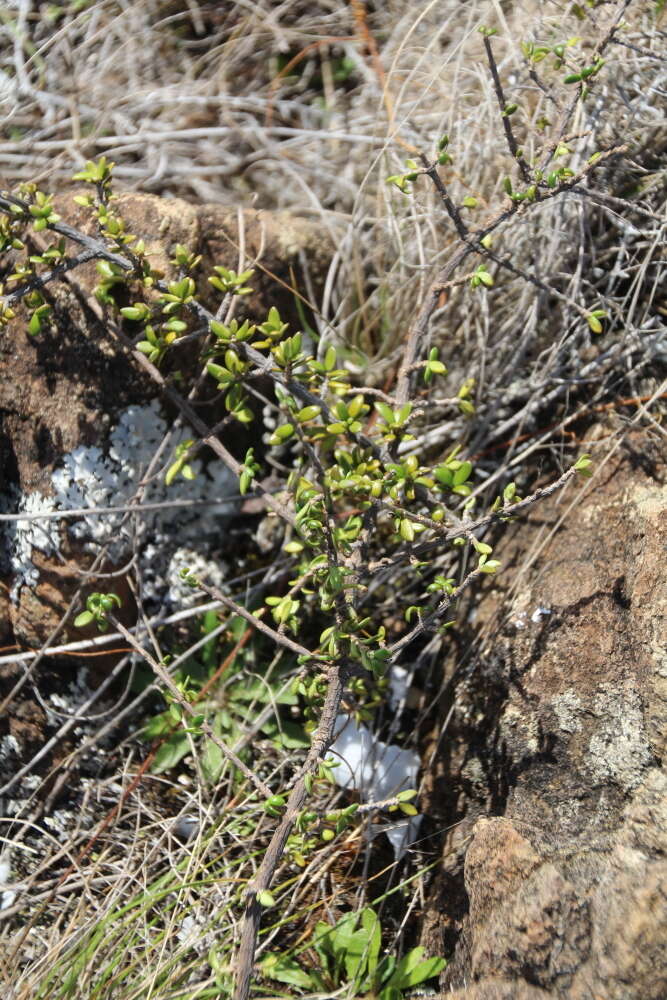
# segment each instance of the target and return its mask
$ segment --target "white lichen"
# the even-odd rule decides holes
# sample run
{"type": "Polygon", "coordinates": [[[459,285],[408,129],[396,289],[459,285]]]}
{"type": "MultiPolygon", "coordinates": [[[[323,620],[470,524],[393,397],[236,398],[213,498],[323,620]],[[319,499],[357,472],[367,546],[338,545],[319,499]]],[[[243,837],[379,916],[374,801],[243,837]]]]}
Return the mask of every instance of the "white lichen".
{"type": "Polygon", "coordinates": [[[11,874],[11,865],[9,856],[6,854],[0,857],[0,911],[7,909],[12,906],[16,898],[17,894],[10,886],[11,874]]]}
{"type": "Polygon", "coordinates": [[[564,732],[573,733],[581,731],[582,727],[582,723],[580,717],[584,709],[580,698],[573,689],[568,689],[561,694],[553,697],[551,701],[551,705],[558,722],[559,728],[564,732]]]}
{"type": "Polygon", "coordinates": [[[187,607],[197,604],[201,599],[204,591],[192,587],[185,582],[181,575],[182,570],[188,570],[195,578],[202,578],[212,585],[220,587],[224,579],[223,567],[218,563],[207,559],[192,549],[180,546],[173,554],[170,560],[166,576],[168,586],[167,599],[172,606],[187,607]]]}
{"type": "MultiPolygon", "coordinates": [[[[59,546],[57,524],[54,520],[30,518],[7,523],[4,536],[3,561],[9,564],[9,568],[14,580],[11,596],[14,600],[18,589],[25,584],[33,586],[37,583],[39,573],[32,560],[33,549],[37,549],[47,555],[57,550],[59,546]]],[[[3,513],[12,510],[30,515],[49,513],[56,509],[55,501],[36,492],[22,495],[13,491],[0,497],[0,509],[3,513]]]]}
{"type": "MultiPolygon", "coordinates": [[[[14,579],[14,598],[22,585],[36,586],[39,574],[32,560],[33,548],[48,554],[61,550],[61,530],[66,530],[89,551],[94,552],[106,544],[111,561],[120,561],[138,542],[142,569],[147,573],[147,596],[159,597],[167,590],[174,597],[176,585],[169,563],[174,544],[190,543],[191,561],[203,558],[208,539],[220,531],[221,518],[233,512],[234,502],[225,502],[225,497],[237,492],[236,477],[218,461],[205,468],[200,458],[194,457],[189,463],[195,477],[191,481],[178,476],[167,488],[162,470],[145,486],[141,501],[145,505],[177,500],[193,501],[193,506],[169,507],[143,512],[135,518],[128,518],[124,512],[82,515],[62,529],[56,520],[17,521],[11,524],[8,539],[9,561],[14,579]],[[203,551],[195,552],[192,547],[195,543],[203,551]]],[[[110,433],[107,448],[81,445],[65,455],[52,475],[53,498],[36,493],[4,501],[4,508],[29,513],[124,506],[134,498],[153,458],[168,432],[168,425],[156,400],[145,406],[129,406],[110,433]]],[[[161,459],[161,467],[172,458],[178,445],[189,438],[188,430],[180,428],[173,432],[161,459]]],[[[210,574],[213,564],[206,564],[206,571],[210,574]]]]}

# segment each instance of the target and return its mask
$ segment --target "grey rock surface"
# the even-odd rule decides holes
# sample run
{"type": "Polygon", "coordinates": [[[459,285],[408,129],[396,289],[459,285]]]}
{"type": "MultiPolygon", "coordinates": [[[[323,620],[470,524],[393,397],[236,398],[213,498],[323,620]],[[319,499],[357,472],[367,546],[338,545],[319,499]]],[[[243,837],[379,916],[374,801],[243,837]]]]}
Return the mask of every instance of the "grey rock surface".
{"type": "Polygon", "coordinates": [[[465,673],[453,682],[456,700],[450,773],[466,839],[447,846],[444,881],[435,889],[424,941],[434,950],[455,930],[459,937],[454,957],[444,974],[443,986],[461,999],[546,996],[577,1000],[655,1000],[667,996],[667,777],[663,766],[667,728],[667,496],[663,441],[647,433],[637,433],[618,449],[584,494],[550,501],[494,550],[517,581],[514,594],[489,593],[479,608],[485,639],[465,673]],[[458,894],[459,915],[448,914],[448,902],[458,894]]]}

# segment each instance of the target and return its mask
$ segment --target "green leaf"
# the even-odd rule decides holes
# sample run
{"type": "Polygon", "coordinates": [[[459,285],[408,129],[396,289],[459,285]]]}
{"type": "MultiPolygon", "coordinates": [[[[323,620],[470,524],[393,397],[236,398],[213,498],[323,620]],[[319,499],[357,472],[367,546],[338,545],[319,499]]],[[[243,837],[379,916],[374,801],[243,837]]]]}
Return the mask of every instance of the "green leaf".
{"type": "Polygon", "coordinates": [[[278,810],[284,808],[286,801],[283,795],[273,795],[266,800],[264,804],[265,811],[278,810]]]}
{"type": "Polygon", "coordinates": [[[319,416],[321,412],[321,408],[315,405],[311,405],[300,410],[296,415],[298,422],[303,423],[312,420],[319,416]]]}
{"type": "Polygon", "coordinates": [[[83,611],[75,618],[74,623],[74,627],[81,628],[86,626],[94,621],[94,615],[89,611],[83,611]]]}
{"type": "Polygon", "coordinates": [[[170,486],[176,478],[184,465],[184,460],[179,459],[169,467],[165,475],[165,485],[170,486]]]}
{"type": "Polygon", "coordinates": [[[410,801],[416,797],[418,793],[416,789],[405,789],[397,794],[396,798],[400,802],[406,802],[410,801]]]}
{"type": "Polygon", "coordinates": [[[382,402],[375,402],[374,406],[376,410],[382,417],[387,424],[391,426],[394,422],[394,414],[392,409],[386,404],[382,402]]]}
{"type": "Polygon", "coordinates": [[[578,459],[573,468],[585,478],[591,477],[592,473],[591,464],[592,466],[592,460],[588,454],[582,454],[578,459]]]}
{"type": "Polygon", "coordinates": [[[493,551],[491,546],[486,543],[480,541],[476,539],[473,539],[473,545],[477,552],[481,555],[490,555],[493,551]]]}
{"type": "Polygon", "coordinates": [[[465,483],[469,479],[472,472],[472,464],[468,461],[466,461],[461,463],[458,469],[455,470],[453,474],[453,485],[458,486],[465,483]]]}
{"type": "Polygon", "coordinates": [[[596,310],[587,315],[588,324],[592,332],[597,334],[602,333],[603,327],[600,321],[601,319],[606,318],[607,314],[604,310],[596,310]]]}
{"type": "Polygon", "coordinates": [[[370,907],[366,907],[361,914],[361,925],[367,936],[368,946],[367,965],[369,974],[372,976],[377,968],[379,955],[381,944],[381,925],[378,917],[374,910],[370,907]]]}
{"type": "Polygon", "coordinates": [[[305,732],[302,726],[292,721],[286,721],[282,720],[279,724],[273,718],[262,726],[261,731],[271,738],[275,746],[288,750],[293,749],[301,749],[308,748],[311,742],[310,738],[305,732]]]}
{"type": "Polygon", "coordinates": [[[402,539],[409,542],[413,541],[415,536],[415,531],[412,522],[407,519],[401,519],[399,529],[399,533],[402,539]]]}
{"type": "Polygon", "coordinates": [[[380,994],[380,1000],[403,1000],[403,994],[401,990],[392,986],[383,988],[380,994]]]}
{"type": "Polygon", "coordinates": [[[276,428],[272,437],[272,441],[279,443],[288,440],[294,433],[294,425],[290,423],[287,423],[276,428]]]}
{"type": "Polygon", "coordinates": [[[28,332],[33,336],[38,334],[41,330],[41,319],[39,314],[40,313],[36,311],[31,317],[29,321],[28,328],[28,332]]]}
{"type": "Polygon", "coordinates": [[[150,316],[150,310],[144,303],[138,303],[133,306],[121,308],[120,312],[123,317],[131,321],[142,321],[146,319],[150,316]]]}
{"type": "Polygon", "coordinates": [[[260,890],[257,894],[257,902],[264,908],[270,908],[276,905],[275,899],[272,893],[268,890],[260,890]]]}
{"type": "Polygon", "coordinates": [[[155,754],[151,768],[151,772],[155,774],[160,774],[176,766],[190,751],[190,742],[187,734],[182,731],[174,733],[163,743],[158,748],[155,754]]]}
{"type": "Polygon", "coordinates": [[[317,985],[299,962],[285,955],[278,953],[271,953],[266,955],[260,965],[261,974],[266,978],[304,989],[316,989],[317,985]]]}
{"type": "Polygon", "coordinates": [[[203,751],[200,758],[203,774],[205,778],[210,784],[215,785],[219,781],[227,759],[224,757],[220,748],[213,740],[207,739],[204,744],[203,751]]]}
{"type": "Polygon", "coordinates": [[[445,959],[439,958],[434,958],[423,960],[424,948],[420,946],[409,951],[398,964],[387,985],[403,990],[417,985],[439,974],[446,965],[445,959]]]}

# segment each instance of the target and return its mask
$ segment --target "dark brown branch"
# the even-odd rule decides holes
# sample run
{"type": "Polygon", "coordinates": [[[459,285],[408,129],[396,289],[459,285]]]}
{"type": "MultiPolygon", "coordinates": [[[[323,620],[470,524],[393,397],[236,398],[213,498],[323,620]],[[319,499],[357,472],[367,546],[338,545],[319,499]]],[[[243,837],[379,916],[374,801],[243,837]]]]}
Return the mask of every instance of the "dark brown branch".
{"type": "Polygon", "coordinates": [[[498,71],[489,36],[484,34],[483,40],[499,107],[504,131],[510,152],[513,158],[518,164],[524,181],[530,182],[530,170],[528,165],[520,151],[512,130],[510,117],[506,112],[507,104],[498,71]]]}
{"type": "Polygon", "coordinates": [[[425,174],[430,177],[434,185],[440,196],[446,211],[452,220],[461,239],[466,240],[469,232],[464,222],[456,205],[453,203],[445,185],[437,169],[437,164],[429,164],[427,159],[423,154],[419,154],[425,169],[425,174]]]}

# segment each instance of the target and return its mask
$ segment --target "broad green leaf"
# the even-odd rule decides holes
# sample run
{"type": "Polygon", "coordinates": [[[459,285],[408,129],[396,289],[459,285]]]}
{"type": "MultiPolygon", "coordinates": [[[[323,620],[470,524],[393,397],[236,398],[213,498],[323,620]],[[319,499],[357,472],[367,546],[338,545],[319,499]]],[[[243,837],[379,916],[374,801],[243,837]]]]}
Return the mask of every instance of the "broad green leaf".
{"type": "Polygon", "coordinates": [[[275,720],[271,720],[263,726],[261,731],[270,737],[274,738],[274,743],[279,746],[285,749],[302,749],[307,748],[311,745],[311,740],[302,727],[295,722],[289,720],[280,722],[280,726],[275,720]]]}
{"type": "Polygon", "coordinates": [[[317,989],[317,983],[313,981],[310,974],[295,960],[277,953],[270,953],[264,958],[260,965],[261,974],[266,978],[305,989],[317,989]]]}
{"type": "Polygon", "coordinates": [[[434,958],[423,960],[424,948],[420,946],[409,951],[398,964],[387,985],[403,990],[417,985],[439,974],[446,965],[446,961],[441,958],[434,958]]]}
{"type": "Polygon", "coordinates": [[[155,774],[160,774],[176,766],[190,750],[190,743],[187,735],[183,732],[175,732],[160,746],[156,752],[155,757],[151,766],[151,772],[155,774]]]}

